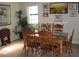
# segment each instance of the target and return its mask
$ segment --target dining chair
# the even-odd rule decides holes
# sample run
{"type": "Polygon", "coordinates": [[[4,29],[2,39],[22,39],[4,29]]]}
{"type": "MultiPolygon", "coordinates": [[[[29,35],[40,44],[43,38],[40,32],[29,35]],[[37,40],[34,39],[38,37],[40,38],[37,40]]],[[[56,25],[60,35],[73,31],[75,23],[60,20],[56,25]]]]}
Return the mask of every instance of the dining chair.
{"type": "Polygon", "coordinates": [[[39,45],[41,45],[34,39],[36,39],[35,36],[30,36],[30,34],[36,34],[30,29],[23,29],[22,31],[24,42],[24,48],[26,53],[26,47],[28,47],[27,53],[29,53],[30,48],[33,55],[34,52],[34,47],[36,50],[37,51],[39,45]],[[29,36],[28,37],[28,35],[29,35],[29,36]]]}
{"type": "Polygon", "coordinates": [[[70,57],[73,52],[72,49],[72,42],[74,33],[74,29],[73,29],[71,34],[68,40],[64,42],[67,43],[64,45],[68,46],[68,51],[70,57]]]}
{"type": "Polygon", "coordinates": [[[52,42],[51,37],[51,32],[47,31],[41,31],[39,32],[40,42],[40,48],[42,53],[45,52],[47,56],[48,51],[49,52],[52,52],[52,47],[51,40],[52,42]]]}
{"type": "Polygon", "coordinates": [[[31,29],[22,29],[22,32],[24,45],[25,52],[26,50],[27,44],[29,39],[28,39],[27,35],[30,34],[32,34],[33,33],[31,29]]]}
{"type": "MultiPolygon", "coordinates": [[[[63,45],[63,50],[62,48],[63,54],[65,53],[69,53],[68,54],[70,57],[73,51],[72,50],[72,41],[74,33],[74,29],[73,29],[71,34],[69,38],[70,39],[64,40],[63,45]]],[[[59,52],[59,46],[56,46],[54,50],[57,51],[54,53],[58,53],[56,54],[60,55],[59,52]]]]}

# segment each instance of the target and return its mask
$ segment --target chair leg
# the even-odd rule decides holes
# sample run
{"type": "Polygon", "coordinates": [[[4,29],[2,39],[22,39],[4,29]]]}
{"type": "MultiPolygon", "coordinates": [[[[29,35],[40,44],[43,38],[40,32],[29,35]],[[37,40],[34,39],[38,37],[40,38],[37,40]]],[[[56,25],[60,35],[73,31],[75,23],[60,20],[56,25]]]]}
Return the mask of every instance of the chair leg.
{"type": "Polygon", "coordinates": [[[25,43],[23,49],[26,49],[26,46],[25,43]]]}
{"type": "Polygon", "coordinates": [[[41,56],[44,56],[45,52],[44,50],[41,50],[41,56]]]}
{"type": "Polygon", "coordinates": [[[68,53],[70,57],[71,55],[70,51],[69,50],[68,53]]]}
{"type": "Polygon", "coordinates": [[[29,52],[30,48],[31,47],[28,47],[27,52],[27,56],[29,56],[30,50],[29,52]]]}
{"type": "Polygon", "coordinates": [[[2,45],[6,45],[4,42],[4,40],[5,39],[1,38],[1,43],[2,45]]]}
{"type": "Polygon", "coordinates": [[[47,56],[47,51],[45,51],[43,50],[44,55],[47,56]]]}
{"type": "Polygon", "coordinates": [[[37,57],[38,53],[38,48],[36,48],[36,53],[35,53],[37,57]]]}
{"type": "Polygon", "coordinates": [[[8,38],[8,43],[11,43],[10,38],[10,36],[6,37],[8,38]]]}
{"type": "Polygon", "coordinates": [[[71,45],[69,48],[69,55],[70,57],[73,52],[72,51],[71,45]]]}
{"type": "Polygon", "coordinates": [[[36,54],[39,54],[41,56],[42,55],[42,51],[39,47],[38,49],[38,53],[36,54]]]}
{"type": "Polygon", "coordinates": [[[59,56],[60,55],[59,48],[58,50],[57,48],[53,50],[53,55],[55,56],[59,56]]]}
{"type": "Polygon", "coordinates": [[[46,50],[46,57],[48,53],[46,50]]]}
{"type": "Polygon", "coordinates": [[[31,53],[32,57],[34,54],[34,50],[35,49],[31,48],[31,53]]]}
{"type": "Polygon", "coordinates": [[[68,47],[68,51],[67,49],[69,56],[71,56],[70,47],[68,47]]]}
{"type": "Polygon", "coordinates": [[[73,53],[72,48],[70,45],[70,49],[71,53],[73,53]]]}

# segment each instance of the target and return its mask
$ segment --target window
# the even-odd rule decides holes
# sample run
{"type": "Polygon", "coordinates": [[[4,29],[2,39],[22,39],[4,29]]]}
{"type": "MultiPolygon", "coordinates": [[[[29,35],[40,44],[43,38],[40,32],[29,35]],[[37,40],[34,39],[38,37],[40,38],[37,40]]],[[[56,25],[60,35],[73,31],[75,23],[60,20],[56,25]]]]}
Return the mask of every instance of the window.
{"type": "Polygon", "coordinates": [[[32,6],[28,7],[28,18],[29,18],[28,22],[31,24],[38,24],[38,6],[32,6]]]}

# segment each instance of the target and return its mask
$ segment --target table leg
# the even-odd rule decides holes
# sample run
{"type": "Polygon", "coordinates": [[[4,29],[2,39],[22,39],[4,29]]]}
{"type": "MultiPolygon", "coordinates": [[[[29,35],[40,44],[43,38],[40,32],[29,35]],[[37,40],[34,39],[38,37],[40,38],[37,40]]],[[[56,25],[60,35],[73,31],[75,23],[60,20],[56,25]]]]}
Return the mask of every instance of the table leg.
{"type": "Polygon", "coordinates": [[[63,43],[61,41],[60,46],[60,54],[62,57],[63,52],[62,48],[63,50],[63,43]]]}
{"type": "Polygon", "coordinates": [[[11,43],[10,38],[10,36],[6,37],[8,38],[8,43],[11,43]]]}
{"type": "Polygon", "coordinates": [[[4,42],[4,40],[5,39],[1,38],[1,43],[2,45],[6,45],[4,42]]]}

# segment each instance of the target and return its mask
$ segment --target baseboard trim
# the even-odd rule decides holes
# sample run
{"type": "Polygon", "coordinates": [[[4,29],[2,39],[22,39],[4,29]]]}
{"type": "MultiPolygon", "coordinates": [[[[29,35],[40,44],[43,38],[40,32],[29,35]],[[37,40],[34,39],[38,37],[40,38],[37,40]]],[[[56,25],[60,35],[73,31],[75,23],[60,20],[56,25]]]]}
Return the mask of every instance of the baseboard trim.
{"type": "Polygon", "coordinates": [[[74,44],[79,44],[79,42],[71,42],[74,44]]]}

